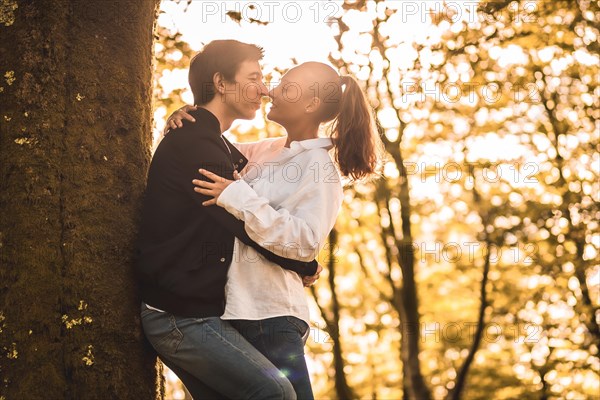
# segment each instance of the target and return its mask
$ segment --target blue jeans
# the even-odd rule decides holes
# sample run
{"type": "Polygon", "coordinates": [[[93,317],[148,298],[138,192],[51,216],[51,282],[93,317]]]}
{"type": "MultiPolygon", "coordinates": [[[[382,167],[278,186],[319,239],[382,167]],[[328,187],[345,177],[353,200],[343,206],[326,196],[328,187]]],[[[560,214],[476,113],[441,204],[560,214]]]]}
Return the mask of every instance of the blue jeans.
{"type": "Polygon", "coordinates": [[[188,390],[195,399],[285,399],[296,400],[296,395],[290,381],[269,361],[249,343],[227,322],[218,317],[200,318],[188,318],[178,317],[169,313],[152,310],[142,305],[141,317],[144,333],[163,361],[179,375],[188,390]]]}
{"type": "Polygon", "coordinates": [[[309,374],[304,356],[304,346],[309,327],[304,321],[292,316],[283,316],[260,320],[231,320],[231,325],[237,329],[245,339],[257,349],[279,369],[290,381],[299,400],[314,400],[309,374]]]}

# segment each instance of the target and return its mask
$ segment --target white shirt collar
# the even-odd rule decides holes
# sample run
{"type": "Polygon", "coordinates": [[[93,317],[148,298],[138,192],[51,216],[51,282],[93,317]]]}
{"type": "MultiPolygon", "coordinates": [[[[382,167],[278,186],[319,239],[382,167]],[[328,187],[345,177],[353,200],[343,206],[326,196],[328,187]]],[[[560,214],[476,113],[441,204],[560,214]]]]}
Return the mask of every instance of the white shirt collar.
{"type": "Polygon", "coordinates": [[[295,141],[291,142],[290,147],[291,149],[295,149],[296,147],[300,147],[308,150],[310,149],[323,148],[327,150],[331,149],[333,146],[333,141],[329,138],[317,138],[313,139],[309,139],[300,141],[295,141]]]}

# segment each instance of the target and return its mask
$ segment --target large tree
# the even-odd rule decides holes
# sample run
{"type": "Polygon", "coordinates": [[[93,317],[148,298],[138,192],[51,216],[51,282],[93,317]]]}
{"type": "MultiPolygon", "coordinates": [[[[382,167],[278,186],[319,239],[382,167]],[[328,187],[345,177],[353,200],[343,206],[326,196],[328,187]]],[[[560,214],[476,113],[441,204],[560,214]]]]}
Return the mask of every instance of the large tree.
{"type": "Polygon", "coordinates": [[[153,27],[159,0],[97,2],[57,0],[22,1],[4,0],[0,5],[0,199],[0,365],[0,399],[51,399],[124,398],[147,399],[156,397],[156,378],[155,357],[144,344],[138,319],[139,304],[131,269],[136,228],[136,217],[150,155],[151,133],[151,100],[153,27]]]}

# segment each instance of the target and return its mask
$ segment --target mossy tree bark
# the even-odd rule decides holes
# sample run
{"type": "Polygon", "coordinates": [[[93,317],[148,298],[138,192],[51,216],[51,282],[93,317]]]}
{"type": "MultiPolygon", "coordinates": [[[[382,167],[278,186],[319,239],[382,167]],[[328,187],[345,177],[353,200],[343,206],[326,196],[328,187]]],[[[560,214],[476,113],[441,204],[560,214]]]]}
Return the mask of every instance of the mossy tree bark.
{"type": "Polygon", "coordinates": [[[0,206],[0,399],[153,399],[157,397],[157,373],[155,356],[144,343],[139,320],[139,302],[132,273],[133,245],[136,233],[136,219],[150,155],[151,129],[151,73],[153,30],[159,0],[119,0],[89,1],[47,0],[31,1],[5,0],[0,8],[0,206]]]}

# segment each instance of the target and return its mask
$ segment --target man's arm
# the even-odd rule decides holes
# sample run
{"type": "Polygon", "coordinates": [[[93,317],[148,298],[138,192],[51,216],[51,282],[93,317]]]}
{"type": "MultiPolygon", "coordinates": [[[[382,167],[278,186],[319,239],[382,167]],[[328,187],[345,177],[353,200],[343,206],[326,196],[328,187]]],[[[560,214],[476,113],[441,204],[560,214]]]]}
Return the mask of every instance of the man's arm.
{"type": "MultiPolygon", "coordinates": [[[[286,269],[294,271],[303,276],[309,276],[316,274],[318,262],[315,260],[308,262],[285,258],[274,253],[262,247],[251,239],[246,232],[244,222],[236,218],[221,207],[214,205],[204,208],[209,215],[219,224],[224,227],[246,245],[251,246],[268,260],[277,264],[286,269]]],[[[207,199],[206,197],[193,192],[200,200],[198,206],[203,207],[201,202],[207,199]]]]}

